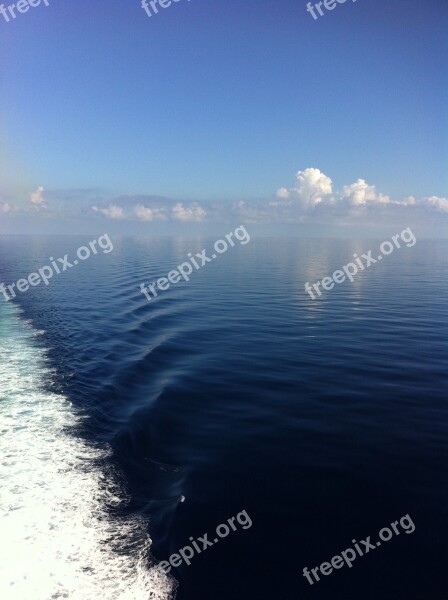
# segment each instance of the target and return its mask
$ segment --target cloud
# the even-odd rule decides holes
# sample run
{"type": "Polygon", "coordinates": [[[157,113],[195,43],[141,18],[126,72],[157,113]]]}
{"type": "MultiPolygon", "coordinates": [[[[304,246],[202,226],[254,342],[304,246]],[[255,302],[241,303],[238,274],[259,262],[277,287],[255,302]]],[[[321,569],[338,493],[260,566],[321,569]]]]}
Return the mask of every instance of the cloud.
{"type": "Polygon", "coordinates": [[[327,221],[331,219],[337,221],[351,219],[359,220],[363,218],[374,223],[377,217],[383,220],[386,216],[403,215],[402,211],[406,209],[417,218],[422,218],[425,214],[448,213],[448,199],[435,196],[424,198],[419,201],[411,195],[403,200],[393,200],[387,195],[377,191],[376,187],[359,178],[354,183],[343,186],[340,192],[333,191],[332,180],[317,168],[308,168],[303,171],[298,171],[292,188],[281,187],[277,191],[275,200],[270,202],[269,206],[275,209],[275,217],[285,221],[290,221],[294,219],[301,222],[319,219],[327,221]]]}
{"type": "Polygon", "coordinates": [[[0,204],[0,213],[7,214],[5,213],[9,213],[12,209],[12,207],[6,202],[4,202],[0,204]]]}
{"type": "Polygon", "coordinates": [[[359,179],[354,183],[343,187],[340,200],[343,201],[348,201],[348,204],[352,206],[364,206],[370,203],[375,203],[386,204],[390,202],[390,198],[383,194],[377,192],[374,185],[368,185],[364,179],[359,179]]]}
{"type": "Polygon", "coordinates": [[[417,206],[417,201],[415,197],[411,196],[410,196],[406,198],[407,199],[396,201],[391,201],[391,204],[394,204],[398,206],[417,206]]]}
{"type": "MultiPolygon", "coordinates": [[[[297,171],[294,184],[290,189],[283,187],[278,190],[276,195],[279,200],[288,203],[294,203],[306,210],[319,204],[332,194],[332,180],[317,168],[308,168],[303,171],[297,171]]],[[[271,204],[275,207],[275,202],[271,204]]]]}
{"type": "Polygon", "coordinates": [[[188,201],[147,194],[106,195],[99,190],[88,190],[83,194],[78,190],[69,193],[62,190],[46,190],[40,185],[30,196],[30,202],[16,206],[13,198],[6,194],[0,197],[0,216],[10,212],[16,220],[30,214],[55,222],[61,220],[67,223],[75,218],[84,219],[92,211],[105,218],[125,223],[121,226],[129,230],[141,228],[143,224],[156,228],[164,225],[169,232],[171,226],[222,226],[238,222],[263,226],[292,225],[366,225],[379,226],[409,219],[409,223],[424,223],[443,226],[448,216],[448,197],[435,196],[392,198],[364,178],[358,178],[336,190],[331,177],[315,166],[297,171],[290,185],[279,187],[276,193],[270,197],[249,199],[188,201]]]}
{"type": "Polygon", "coordinates": [[[116,204],[112,204],[106,207],[92,206],[92,210],[102,214],[106,217],[112,219],[126,219],[144,221],[150,222],[155,221],[163,221],[172,220],[186,222],[192,221],[199,222],[205,219],[207,214],[203,207],[198,203],[194,202],[189,205],[185,205],[181,202],[165,201],[165,205],[161,205],[160,200],[153,206],[147,206],[140,203],[129,206],[129,198],[123,206],[116,204]]]}
{"type": "Polygon", "coordinates": [[[180,202],[174,205],[172,209],[172,214],[174,219],[182,221],[201,221],[205,219],[206,215],[206,211],[197,203],[192,203],[190,206],[186,207],[180,202]]]}
{"type": "MultiPolygon", "coordinates": [[[[104,206],[98,204],[91,206],[91,210],[101,214],[110,219],[125,219],[131,221],[143,221],[147,222],[164,221],[197,222],[203,222],[207,216],[207,212],[198,202],[194,202],[187,204],[166,198],[154,196],[145,196],[141,195],[137,196],[128,195],[114,198],[108,205],[104,206]]],[[[215,212],[213,203],[209,203],[210,210],[215,212]]]]}
{"type": "Polygon", "coordinates": [[[133,207],[133,212],[138,219],[142,221],[167,220],[166,208],[146,207],[140,204],[133,207]]]}
{"type": "Polygon", "coordinates": [[[44,197],[43,198],[44,189],[42,186],[38,186],[37,190],[29,194],[32,205],[38,209],[44,208],[43,209],[47,208],[44,197]]]}
{"type": "Polygon", "coordinates": [[[431,207],[441,212],[448,212],[448,199],[435,196],[433,196],[424,199],[424,204],[429,207],[431,207]]]}
{"type": "Polygon", "coordinates": [[[344,207],[348,210],[352,207],[361,207],[373,204],[387,204],[391,202],[389,196],[377,192],[376,187],[367,183],[363,178],[349,185],[345,185],[340,193],[334,193],[332,179],[316,168],[308,168],[303,171],[297,171],[294,185],[290,189],[283,187],[276,192],[277,202],[271,202],[271,206],[279,206],[287,204],[293,204],[305,211],[326,207],[332,208],[337,207],[344,207]]]}
{"type": "Polygon", "coordinates": [[[92,206],[92,211],[98,212],[111,219],[124,219],[125,217],[124,213],[123,208],[115,205],[111,205],[104,208],[100,208],[96,206],[92,206]]]}

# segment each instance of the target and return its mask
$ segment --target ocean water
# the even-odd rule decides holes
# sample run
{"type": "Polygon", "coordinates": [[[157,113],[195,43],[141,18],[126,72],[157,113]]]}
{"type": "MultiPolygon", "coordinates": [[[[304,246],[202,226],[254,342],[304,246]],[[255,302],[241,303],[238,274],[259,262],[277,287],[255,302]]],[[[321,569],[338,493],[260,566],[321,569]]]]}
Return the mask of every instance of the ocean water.
{"type": "MultiPolygon", "coordinates": [[[[447,600],[448,588],[446,572],[448,369],[448,242],[419,240],[412,248],[405,247],[314,301],[304,292],[304,282],[320,280],[382,240],[256,239],[234,248],[149,303],[138,287],[165,275],[192,254],[211,247],[213,240],[194,238],[113,238],[113,252],[97,255],[6,303],[0,295],[0,454],[0,597],[8,600],[131,599],[228,600],[316,598],[320,600],[374,599],[447,600]],[[317,566],[378,531],[409,513],[416,531],[396,538],[310,586],[302,572],[317,566]],[[208,531],[212,540],[217,525],[246,510],[252,527],[237,530],[166,575],[156,565],[208,531]]],[[[92,237],[0,237],[0,281],[9,284],[49,263],[49,257],[73,256],[92,237]]]]}

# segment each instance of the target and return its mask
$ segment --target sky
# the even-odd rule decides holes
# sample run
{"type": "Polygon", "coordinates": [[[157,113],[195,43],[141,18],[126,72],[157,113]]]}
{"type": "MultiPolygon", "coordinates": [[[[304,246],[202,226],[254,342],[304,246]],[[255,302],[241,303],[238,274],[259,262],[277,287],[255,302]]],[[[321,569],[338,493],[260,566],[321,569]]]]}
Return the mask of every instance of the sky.
{"type": "Polygon", "coordinates": [[[448,4],[443,0],[348,0],[314,20],[304,0],[180,0],[148,17],[139,0],[47,0],[48,6],[42,3],[8,22],[0,14],[0,234],[95,232],[100,229],[126,233],[203,233],[246,222],[266,233],[320,234],[335,231],[352,236],[354,230],[419,223],[437,237],[448,231],[447,96],[448,4]]]}

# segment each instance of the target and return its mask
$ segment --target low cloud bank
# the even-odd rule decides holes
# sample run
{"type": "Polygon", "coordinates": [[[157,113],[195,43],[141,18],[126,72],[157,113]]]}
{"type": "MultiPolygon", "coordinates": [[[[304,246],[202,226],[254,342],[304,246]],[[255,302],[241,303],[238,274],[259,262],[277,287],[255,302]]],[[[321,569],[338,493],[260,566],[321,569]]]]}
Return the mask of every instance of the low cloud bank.
{"type": "Polygon", "coordinates": [[[200,225],[228,223],[238,220],[250,224],[268,225],[283,224],[321,224],[330,225],[365,224],[369,225],[384,224],[399,219],[430,224],[435,221],[439,224],[448,216],[448,198],[431,196],[418,199],[412,196],[402,199],[393,199],[362,178],[335,191],[332,179],[318,168],[311,167],[297,172],[290,187],[280,187],[271,198],[256,201],[238,200],[231,202],[203,201],[182,201],[150,195],[131,195],[108,197],[96,191],[53,192],[45,190],[39,185],[34,192],[29,193],[28,200],[20,205],[15,204],[10,197],[0,199],[0,213],[3,219],[10,219],[17,215],[33,215],[37,220],[40,216],[55,220],[77,216],[80,220],[105,219],[121,222],[146,224],[175,223],[182,225],[200,225]]]}

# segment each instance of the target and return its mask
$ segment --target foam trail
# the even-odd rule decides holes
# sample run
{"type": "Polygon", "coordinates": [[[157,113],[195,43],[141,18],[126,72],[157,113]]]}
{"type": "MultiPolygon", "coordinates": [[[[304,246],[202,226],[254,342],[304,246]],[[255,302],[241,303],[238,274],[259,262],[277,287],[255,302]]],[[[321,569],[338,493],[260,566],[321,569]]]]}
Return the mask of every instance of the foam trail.
{"type": "Polygon", "coordinates": [[[9,600],[94,600],[169,600],[174,592],[174,582],[159,569],[148,567],[150,541],[145,532],[145,523],[136,519],[111,521],[104,507],[114,499],[114,491],[94,461],[107,454],[107,449],[92,450],[87,444],[68,432],[79,419],[69,401],[63,396],[45,391],[43,383],[52,377],[44,351],[36,342],[37,332],[21,320],[19,309],[11,303],[0,302],[0,363],[2,372],[0,386],[0,597],[9,600]],[[113,547],[119,547],[130,540],[138,540],[136,551],[117,552],[113,547]]]}

